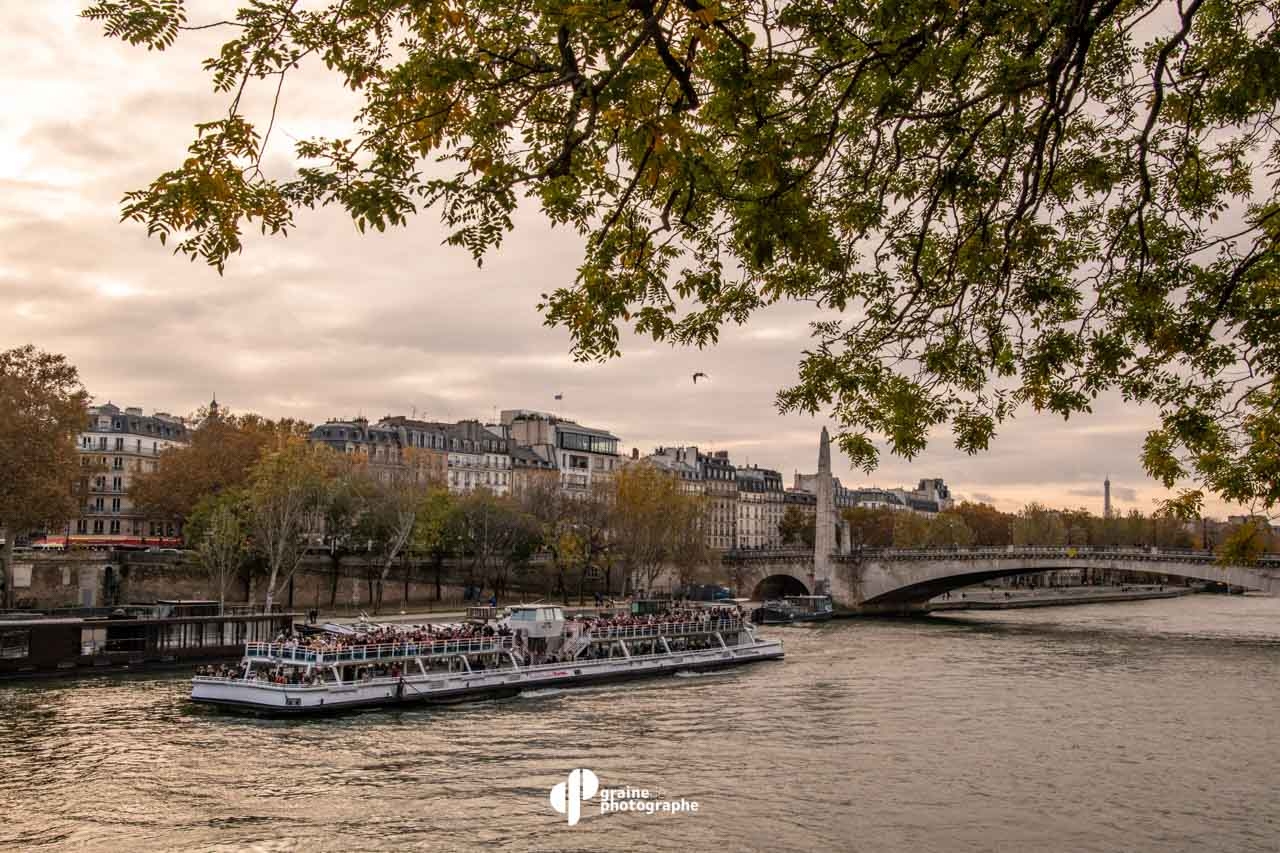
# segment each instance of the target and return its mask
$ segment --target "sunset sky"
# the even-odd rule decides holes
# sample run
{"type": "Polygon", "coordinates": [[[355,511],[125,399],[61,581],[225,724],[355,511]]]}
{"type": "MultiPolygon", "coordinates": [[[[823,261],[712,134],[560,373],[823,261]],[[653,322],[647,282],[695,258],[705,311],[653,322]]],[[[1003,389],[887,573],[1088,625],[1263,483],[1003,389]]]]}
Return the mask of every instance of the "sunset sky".
{"type": "MultiPolygon", "coordinates": [[[[572,281],[581,250],[577,235],[549,228],[529,204],[502,248],[478,269],[465,250],[440,246],[444,230],[431,210],[394,233],[361,236],[341,210],[301,213],[289,238],[252,238],[224,275],[172,255],[134,223],[119,223],[119,197],[181,161],[194,124],[225,112],[226,97],[215,93],[199,65],[219,44],[219,32],[186,33],[170,52],[150,53],[103,37],[98,26],[76,17],[82,0],[0,1],[7,50],[0,57],[0,83],[7,95],[0,131],[0,282],[11,316],[0,336],[4,348],[29,342],[70,356],[95,400],[188,414],[214,395],[232,409],[309,419],[415,413],[431,419],[492,418],[499,408],[543,408],[616,432],[626,450],[678,443],[731,451],[734,461],[778,468],[789,486],[794,472],[814,470],[821,419],[778,415],[773,395],[791,382],[814,313],[811,306],[782,305],[761,314],[747,327],[726,329],[717,349],[700,352],[624,338],[624,357],[604,365],[572,362],[565,331],[545,327],[535,306],[543,292],[572,281]],[[706,372],[710,381],[691,383],[694,371],[706,372]]],[[[1002,429],[989,453],[971,458],[953,449],[945,432],[913,463],[886,456],[874,474],[854,473],[837,454],[835,472],[848,485],[913,485],[920,477],[944,477],[958,497],[991,501],[1009,511],[1032,499],[1101,511],[1102,479],[1110,473],[1117,508],[1150,510],[1161,492],[1141,471],[1137,454],[1154,414],[1108,397],[1091,417],[1068,421],[1026,412],[1002,429]]],[[[278,176],[293,168],[292,141],[316,134],[346,134],[356,101],[315,64],[287,78],[266,165],[278,176]]],[[[248,100],[248,116],[265,120],[266,88],[248,100]]],[[[191,22],[212,19],[193,3],[191,22]]]]}

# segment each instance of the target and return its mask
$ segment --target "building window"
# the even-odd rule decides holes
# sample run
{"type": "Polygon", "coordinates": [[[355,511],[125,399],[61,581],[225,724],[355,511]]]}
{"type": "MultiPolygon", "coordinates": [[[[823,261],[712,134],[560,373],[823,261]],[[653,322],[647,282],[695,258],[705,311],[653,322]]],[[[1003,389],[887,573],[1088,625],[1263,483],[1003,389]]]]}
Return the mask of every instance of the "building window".
{"type": "Polygon", "coordinates": [[[121,505],[121,500],[118,498],[113,498],[112,501],[111,511],[114,513],[119,513],[121,505]]]}
{"type": "Polygon", "coordinates": [[[110,521],[110,533],[114,535],[120,533],[120,521],[117,519],[110,521]]]}
{"type": "Polygon", "coordinates": [[[114,457],[113,461],[112,470],[123,470],[123,457],[114,457]]]}
{"type": "Polygon", "coordinates": [[[99,450],[107,450],[107,437],[103,436],[99,438],[99,450]]]}
{"type": "Polygon", "coordinates": [[[122,491],[122,477],[113,477],[112,486],[112,490],[117,492],[122,491]]]}
{"type": "Polygon", "coordinates": [[[93,534],[103,534],[103,521],[99,519],[93,520],[93,534]]]}
{"type": "Polygon", "coordinates": [[[117,437],[115,440],[115,450],[119,451],[123,451],[124,447],[124,441],[123,437],[117,437]]]}
{"type": "Polygon", "coordinates": [[[83,535],[87,533],[87,521],[84,519],[79,519],[76,523],[76,534],[83,535]]]}

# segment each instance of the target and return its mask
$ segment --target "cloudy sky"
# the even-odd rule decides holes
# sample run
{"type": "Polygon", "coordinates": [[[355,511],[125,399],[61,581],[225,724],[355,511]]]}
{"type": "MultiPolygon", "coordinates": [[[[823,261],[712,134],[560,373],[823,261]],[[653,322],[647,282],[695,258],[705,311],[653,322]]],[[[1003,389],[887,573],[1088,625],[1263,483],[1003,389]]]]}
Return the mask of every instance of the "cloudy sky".
{"type": "MultiPolygon", "coordinates": [[[[443,230],[432,212],[393,234],[361,236],[337,209],[302,214],[288,239],[254,239],[223,275],[173,256],[132,223],[119,223],[119,197],[181,161],[193,124],[225,111],[225,99],[213,93],[199,62],[216,49],[217,33],[188,33],[168,53],[150,53],[104,38],[96,25],[77,18],[83,0],[0,1],[6,49],[0,56],[0,86],[8,94],[0,123],[0,287],[9,309],[0,347],[28,343],[69,355],[96,400],[187,414],[213,395],[231,408],[313,420],[413,412],[435,419],[493,418],[496,408],[545,408],[616,432],[626,448],[681,443],[731,451],[735,461],[777,467],[785,476],[814,469],[820,419],[778,415],[773,394],[791,381],[806,335],[807,307],[783,306],[760,315],[749,327],[727,330],[715,351],[678,350],[636,339],[624,344],[624,357],[603,365],[573,363],[565,332],[544,327],[535,306],[540,294],[572,280],[581,248],[575,235],[552,230],[530,209],[501,250],[477,269],[465,251],[440,246],[443,230]],[[709,374],[709,382],[691,383],[694,370],[709,374]]],[[[1101,480],[1111,474],[1117,507],[1149,510],[1161,491],[1142,474],[1137,455],[1153,414],[1110,399],[1090,418],[1068,422],[1027,412],[1005,427],[989,453],[972,459],[952,449],[945,434],[912,464],[890,457],[869,477],[836,457],[836,473],[846,483],[892,486],[941,475],[957,495],[1015,509],[1030,499],[1101,510],[1101,480]]],[[[278,173],[290,169],[293,138],[344,133],[355,103],[318,68],[288,78],[267,165],[278,173]]],[[[246,111],[262,110],[265,91],[246,111]]]]}

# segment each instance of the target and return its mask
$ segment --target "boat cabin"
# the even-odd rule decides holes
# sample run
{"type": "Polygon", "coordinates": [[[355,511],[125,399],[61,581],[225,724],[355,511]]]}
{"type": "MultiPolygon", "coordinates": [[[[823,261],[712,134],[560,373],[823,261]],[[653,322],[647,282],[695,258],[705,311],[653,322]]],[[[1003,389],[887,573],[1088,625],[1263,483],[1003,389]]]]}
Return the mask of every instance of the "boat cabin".
{"type": "Polygon", "coordinates": [[[508,615],[499,623],[509,628],[517,643],[533,655],[540,656],[559,652],[565,637],[566,620],[562,608],[558,606],[540,604],[512,606],[508,615]]]}
{"type": "Polygon", "coordinates": [[[804,613],[829,613],[833,611],[832,598],[828,595],[794,595],[783,598],[787,603],[797,610],[804,613]]]}
{"type": "Polygon", "coordinates": [[[519,605],[511,607],[508,615],[501,622],[508,626],[516,636],[522,636],[531,639],[557,637],[563,633],[565,618],[562,608],[558,606],[540,605],[519,605]]]}

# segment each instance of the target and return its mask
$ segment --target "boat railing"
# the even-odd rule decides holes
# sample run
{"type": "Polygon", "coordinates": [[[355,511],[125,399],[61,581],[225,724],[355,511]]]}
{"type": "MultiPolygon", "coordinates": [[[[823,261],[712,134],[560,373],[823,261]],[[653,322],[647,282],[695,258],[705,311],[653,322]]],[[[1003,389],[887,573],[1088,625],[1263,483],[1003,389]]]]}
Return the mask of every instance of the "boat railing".
{"type": "Polygon", "coordinates": [[[311,665],[328,665],[396,658],[409,658],[442,655],[500,652],[513,648],[513,638],[509,636],[482,637],[429,641],[404,641],[389,643],[354,645],[338,649],[315,649],[290,643],[251,642],[246,644],[246,657],[311,665]]]}
{"type": "Polygon", "coordinates": [[[743,622],[737,619],[722,620],[692,621],[646,625],[614,626],[593,627],[590,631],[591,640],[597,640],[655,638],[659,636],[671,636],[741,630],[743,622]]]}

